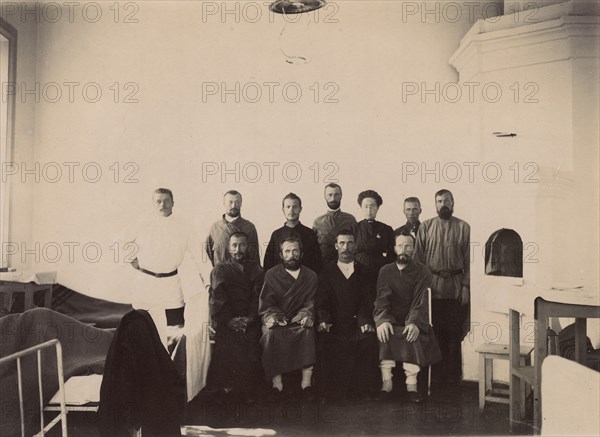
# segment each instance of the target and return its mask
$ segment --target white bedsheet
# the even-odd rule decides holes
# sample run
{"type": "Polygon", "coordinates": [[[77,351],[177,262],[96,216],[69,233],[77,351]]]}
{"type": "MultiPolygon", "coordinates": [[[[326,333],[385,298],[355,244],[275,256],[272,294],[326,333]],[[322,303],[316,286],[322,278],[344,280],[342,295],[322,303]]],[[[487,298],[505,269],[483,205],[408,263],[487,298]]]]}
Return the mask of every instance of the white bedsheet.
{"type": "Polygon", "coordinates": [[[559,356],[549,356],[542,362],[542,436],[600,436],[600,422],[599,418],[600,404],[600,373],[577,363],[559,356]]]}

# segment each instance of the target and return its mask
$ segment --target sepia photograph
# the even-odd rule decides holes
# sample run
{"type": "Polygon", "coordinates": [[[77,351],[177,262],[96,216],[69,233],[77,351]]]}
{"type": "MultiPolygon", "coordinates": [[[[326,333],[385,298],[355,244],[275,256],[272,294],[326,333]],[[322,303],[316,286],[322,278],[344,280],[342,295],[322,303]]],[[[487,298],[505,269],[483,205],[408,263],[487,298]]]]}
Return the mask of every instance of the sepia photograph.
{"type": "Polygon", "coordinates": [[[112,0],[0,1],[0,433],[1,437],[296,436],[599,436],[600,422],[600,0],[112,0]]]}

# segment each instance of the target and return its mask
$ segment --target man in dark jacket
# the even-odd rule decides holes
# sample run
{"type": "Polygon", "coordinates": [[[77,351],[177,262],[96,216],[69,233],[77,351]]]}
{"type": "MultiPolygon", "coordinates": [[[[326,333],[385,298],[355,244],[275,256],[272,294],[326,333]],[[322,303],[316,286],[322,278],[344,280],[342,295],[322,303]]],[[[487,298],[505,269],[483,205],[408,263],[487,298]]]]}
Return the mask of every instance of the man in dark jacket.
{"type": "Polygon", "coordinates": [[[323,393],[335,400],[346,399],[354,395],[365,395],[377,389],[378,377],[378,348],[373,319],[373,303],[375,296],[374,282],[371,271],[354,259],[356,243],[354,234],[349,230],[344,230],[337,233],[335,245],[338,255],[338,262],[326,264],[319,276],[319,286],[316,299],[320,369],[321,376],[319,380],[323,393]]]}

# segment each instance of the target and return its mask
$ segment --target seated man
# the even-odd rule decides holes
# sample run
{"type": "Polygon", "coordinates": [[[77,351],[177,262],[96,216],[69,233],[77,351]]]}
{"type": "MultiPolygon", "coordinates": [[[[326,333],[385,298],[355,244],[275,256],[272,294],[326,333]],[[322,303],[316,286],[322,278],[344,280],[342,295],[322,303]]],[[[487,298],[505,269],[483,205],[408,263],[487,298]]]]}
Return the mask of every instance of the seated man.
{"type": "Polygon", "coordinates": [[[313,400],[312,383],[313,364],[315,363],[315,334],[313,329],[314,319],[314,298],[316,293],[318,280],[317,275],[310,269],[301,265],[302,243],[297,237],[287,237],[280,243],[280,256],[283,262],[266,272],[264,282],[259,301],[259,312],[263,322],[261,342],[263,350],[262,360],[266,378],[272,380],[273,387],[272,398],[277,398],[282,394],[283,388],[282,374],[302,368],[302,376],[301,389],[306,400],[313,400]]]}
{"type": "Polygon", "coordinates": [[[208,388],[223,389],[228,392],[232,389],[249,401],[253,400],[256,389],[256,383],[262,379],[262,371],[260,361],[260,326],[258,312],[258,297],[264,275],[262,269],[257,263],[247,260],[248,236],[243,232],[235,232],[230,236],[228,251],[230,255],[227,260],[217,263],[211,274],[210,312],[213,326],[216,331],[215,342],[208,375],[208,388]]]}
{"type": "Polygon", "coordinates": [[[422,401],[417,389],[417,376],[421,366],[426,367],[441,360],[441,353],[429,322],[427,289],[430,285],[431,275],[426,266],[412,259],[414,248],[414,237],[408,233],[395,236],[395,252],[397,256],[396,262],[384,266],[380,270],[377,283],[377,296],[375,302],[374,318],[377,326],[377,335],[380,342],[379,354],[381,371],[383,382],[381,395],[392,392],[392,369],[397,361],[402,361],[405,373],[409,401],[417,403],[422,401]]]}
{"type": "Polygon", "coordinates": [[[355,395],[367,395],[376,389],[379,383],[378,358],[378,347],[373,318],[373,304],[375,297],[374,277],[368,268],[355,260],[356,241],[353,232],[349,230],[342,230],[336,235],[335,246],[338,253],[338,262],[326,264],[319,276],[319,286],[316,301],[318,328],[320,372],[320,386],[326,394],[334,399],[343,400],[355,395]]]}

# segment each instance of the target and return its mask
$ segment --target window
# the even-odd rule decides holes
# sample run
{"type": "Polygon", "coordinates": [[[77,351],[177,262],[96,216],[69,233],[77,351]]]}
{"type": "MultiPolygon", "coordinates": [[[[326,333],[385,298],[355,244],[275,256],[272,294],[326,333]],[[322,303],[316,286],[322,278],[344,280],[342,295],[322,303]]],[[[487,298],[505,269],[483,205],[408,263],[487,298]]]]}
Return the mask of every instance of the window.
{"type": "Polygon", "coordinates": [[[522,240],[518,233],[511,229],[501,229],[494,232],[489,238],[485,246],[485,274],[495,276],[517,277],[522,279],[523,275],[523,247],[522,240]]]}
{"type": "Polygon", "coordinates": [[[0,267],[4,268],[8,267],[8,260],[5,254],[6,243],[9,238],[9,219],[10,191],[9,180],[6,176],[6,164],[12,161],[14,138],[15,94],[12,90],[12,86],[16,83],[16,48],[17,32],[13,27],[0,18],[0,167],[2,176],[0,192],[0,242],[1,246],[0,257],[0,267]]]}

